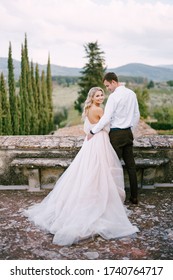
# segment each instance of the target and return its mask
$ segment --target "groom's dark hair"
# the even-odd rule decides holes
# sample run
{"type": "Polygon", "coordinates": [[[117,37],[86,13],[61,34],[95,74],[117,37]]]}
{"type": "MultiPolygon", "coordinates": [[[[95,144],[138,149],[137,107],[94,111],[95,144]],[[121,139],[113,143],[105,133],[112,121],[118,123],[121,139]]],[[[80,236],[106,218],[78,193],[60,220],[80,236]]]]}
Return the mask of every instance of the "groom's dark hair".
{"type": "Polygon", "coordinates": [[[117,82],[118,84],[118,79],[117,75],[113,72],[109,72],[107,73],[106,73],[103,79],[103,83],[106,79],[106,81],[111,82],[113,80],[117,82]]]}

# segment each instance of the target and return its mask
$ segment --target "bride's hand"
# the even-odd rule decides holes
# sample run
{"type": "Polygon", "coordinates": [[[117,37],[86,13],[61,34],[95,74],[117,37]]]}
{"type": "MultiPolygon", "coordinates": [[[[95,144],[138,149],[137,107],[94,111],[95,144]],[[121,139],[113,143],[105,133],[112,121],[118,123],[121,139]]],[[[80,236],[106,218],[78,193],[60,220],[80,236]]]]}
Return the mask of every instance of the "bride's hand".
{"type": "Polygon", "coordinates": [[[87,140],[90,140],[94,135],[90,133],[87,135],[87,140]]]}

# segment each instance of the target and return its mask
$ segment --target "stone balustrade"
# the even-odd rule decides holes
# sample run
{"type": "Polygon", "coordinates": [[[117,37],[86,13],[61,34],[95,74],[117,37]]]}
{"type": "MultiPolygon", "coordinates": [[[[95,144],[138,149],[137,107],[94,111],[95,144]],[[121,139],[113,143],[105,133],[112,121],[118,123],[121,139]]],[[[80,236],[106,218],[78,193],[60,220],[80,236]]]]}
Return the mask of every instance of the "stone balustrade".
{"type": "MultiPolygon", "coordinates": [[[[72,136],[63,136],[48,135],[44,136],[0,136],[0,189],[20,189],[38,190],[42,188],[52,188],[55,182],[69,165],[79,150],[84,140],[84,136],[80,136],[76,137],[72,136]]],[[[151,164],[144,166],[143,171],[143,184],[146,186],[169,186],[173,187],[173,136],[164,136],[155,135],[151,136],[139,137],[134,140],[134,149],[135,157],[140,163],[142,158],[146,162],[150,162],[151,164]],[[165,164],[159,164],[159,162],[163,162],[163,159],[166,159],[165,164]],[[152,162],[158,162],[152,166],[152,162]]],[[[137,166],[139,182],[141,179],[141,165],[137,166]]],[[[128,177],[125,170],[125,183],[128,187],[128,177]]]]}

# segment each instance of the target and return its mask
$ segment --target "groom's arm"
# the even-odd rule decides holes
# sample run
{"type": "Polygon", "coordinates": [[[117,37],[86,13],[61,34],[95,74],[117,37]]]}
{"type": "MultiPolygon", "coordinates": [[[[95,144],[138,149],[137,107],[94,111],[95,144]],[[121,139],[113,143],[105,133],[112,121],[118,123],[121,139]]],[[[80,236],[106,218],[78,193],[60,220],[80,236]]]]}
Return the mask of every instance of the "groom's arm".
{"type": "Polygon", "coordinates": [[[110,121],[114,111],[114,104],[112,96],[110,95],[107,101],[105,108],[104,113],[100,120],[99,121],[90,132],[87,137],[88,140],[92,138],[93,135],[97,133],[101,130],[109,123],[110,123],[110,121]]]}

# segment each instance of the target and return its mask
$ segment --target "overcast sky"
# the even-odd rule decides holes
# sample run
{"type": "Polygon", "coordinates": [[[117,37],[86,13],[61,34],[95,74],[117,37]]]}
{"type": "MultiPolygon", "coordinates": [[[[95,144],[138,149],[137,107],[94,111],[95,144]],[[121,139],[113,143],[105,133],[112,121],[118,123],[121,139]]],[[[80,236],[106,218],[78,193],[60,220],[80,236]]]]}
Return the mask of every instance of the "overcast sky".
{"type": "Polygon", "coordinates": [[[14,59],[21,60],[21,45],[24,41],[25,33],[27,34],[29,57],[30,60],[43,64],[47,64],[48,54],[50,53],[51,64],[73,67],[83,67],[86,61],[85,58],[84,44],[97,41],[101,49],[105,54],[106,66],[110,68],[115,67],[134,62],[142,63],[150,65],[173,64],[173,0],[48,0],[0,0],[0,57],[8,57],[9,41],[12,45],[12,55],[14,59]]]}

